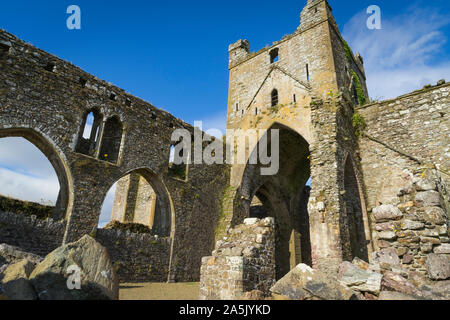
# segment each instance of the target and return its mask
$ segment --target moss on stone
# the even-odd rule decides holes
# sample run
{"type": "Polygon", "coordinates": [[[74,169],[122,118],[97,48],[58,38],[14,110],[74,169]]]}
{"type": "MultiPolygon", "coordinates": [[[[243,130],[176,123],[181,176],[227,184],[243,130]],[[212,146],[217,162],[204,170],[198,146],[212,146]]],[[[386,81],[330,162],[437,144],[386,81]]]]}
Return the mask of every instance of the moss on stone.
{"type": "Polygon", "coordinates": [[[180,165],[175,165],[174,163],[170,163],[169,166],[168,175],[171,177],[183,180],[186,180],[186,166],[182,164],[180,165]]]}
{"type": "Polygon", "coordinates": [[[352,50],[348,44],[345,39],[342,39],[342,42],[344,50],[348,63],[351,64],[352,60],[353,53],[352,50]]]}
{"type": "Polygon", "coordinates": [[[37,219],[44,220],[50,218],[55,208],[52,206],[48,206],[32,202],[25,201],[19,200],[4,196],[0,196],[0,211],[18,214],[22,214],[28,216],[36,216],[37,219]]]}
{"type": "Polygon", "coordinates": [[[358,113],[355,113],[352,118],[352,123],[355,130],[355,136],[359,138],[363,133],[367,126],[366,122],[362,115],[358,113]]]}
{"type": "Polygon", "coordinates": [[[134,223],[121,223],[117,221],[112,221],[105,226],[104,229],[110,230],[114,230],[129,231],[133,233],[149,234],[151,233],[151,229],[147,226],[142,224],[134,223]]]}
{"type": "Polygon", "coordinates": [[[351,70],[353,80],[356,90],[357,98],[360,105],[365,105],[367,101],[367,100],[358,75],[357,75],[355,71],[351,70]]]}

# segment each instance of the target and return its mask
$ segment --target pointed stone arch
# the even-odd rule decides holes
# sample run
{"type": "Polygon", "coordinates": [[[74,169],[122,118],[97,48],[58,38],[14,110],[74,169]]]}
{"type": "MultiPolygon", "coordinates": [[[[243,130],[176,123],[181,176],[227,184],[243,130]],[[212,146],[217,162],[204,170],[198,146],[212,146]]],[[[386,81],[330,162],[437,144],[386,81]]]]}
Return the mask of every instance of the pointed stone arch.
{"type": "MultiPolygon", "coordinates": [[[[282,277],[300,262],[311,264],[311,244],[309,238],[309,226],[308,213],[300,210],[307,210],[306,206],[302,204],[305,187],[310,176],[309,143],[294,129],[276,122],[268,130],[275,129],[279,130],[279,151],[280,165],[278,173],[272,176],[262,176],[260,169],[265,166],[248,162],[245,168],[238,188],[234,197],[232,226],[240,224],[251,215],[251,205],[254,198],[258,198],[265,210],[267,215],[275,218],[276,230],[276,271],[278,279],[282,277]],[[291,243],[297,241],[302,243],[296,246],[291,243]],[[300,223],[306,218],[306,223],[300,223]]],[[[268,135],[268,144],[275,143],[271,139],[271,135],[268,135]]],[[[260,148],[260,140],[252,153],[260,148]]]]}
{"type": "Polygon", "coordinates": [[[371,245],[371,236],[369,222],[365,203],[365,199],[361,183],[355,169],[355,164],[350,154],[345,157],[344,168],[344,211],[341,215],[340,222],[342,249],[343,260],[351,261],[356,257],[369,262],[372,250],[371,245]]]}
{"type": "Polygon", "coordinates": [[[47,158],[53,167],[58,178],[60,189],[58,198],[52,218],[56,220],[67,219],[71,214],[73,203],[73,185],[71,172],[69,168],[64,154],[50,138],[38,130],[24,127],[14,127],[12,128],[0,128],[0,138],[13,137],[20,137],[25,139],[30,142],[40,150],[47,158]]]}
{"type": "MultiPolygon", "coordinates": [[[[136,207],[138,199],[135,194],[128,194],[140,192],[137,189],[148,185],[151,190],[156,195],[155,211],[152,220],[152,233],[161,237],[172,237],[175,230],[175,224],[174,207],[169,192],[161,178],[148,168],[138,168],[136,169],[130,170],[120,176],[120,178],[116,181],[120,181],[129,176],[131,177],[128,182],[129,186],[123,190],[118,191],[120,193],[125,192],[125,194],[121,194],[122,200],[122,206],[124,210],[123,215],[128,214],[132,214],[131,210],[136,207]],[[139,178],[144,178],[147,184],[140,184],[139,178]]],[[[132,223],[135,219],[127,219],[132,223]]],[[[113,186],[111,185],[109,189],[113,186]]],[[[116,196],[118,196],[117,191],[116,196]]]]}

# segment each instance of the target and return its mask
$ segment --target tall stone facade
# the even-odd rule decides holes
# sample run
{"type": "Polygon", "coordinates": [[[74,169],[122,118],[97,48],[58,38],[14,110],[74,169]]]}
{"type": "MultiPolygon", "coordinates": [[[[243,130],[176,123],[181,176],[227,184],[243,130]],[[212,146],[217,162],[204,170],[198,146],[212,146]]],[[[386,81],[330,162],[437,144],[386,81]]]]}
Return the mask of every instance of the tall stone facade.
{"type": "MultiPolygon", "coordinates": [[[[229,67],[230,71],[227,129],[256,129],[263,130],[278,129],[280,133],[280,171],[274,176],[260,176],[258,165],[246,164],[236,164],[232,166],[230,184],[235,192],[225,199],[224,208],[233,208],[226,213],[230,216],[222,220],[222,231],[241,223],[249,214],[249,207],[254,197],[260,199],[270,216],[275,217],[277,238],[278,278],[287,273],[292,266],[292,256],[302,257],[299,262],[307,262],[315,267],[336,270],[341,261],[356,256],[367,258],[372,249],[367,213],[365,209],[359,159],[357,155],[357,143],[352,124],[354,102],[359,99],[355,91],[356,81],[359,85],[364,99],[368,99],[363,62],[360,55],[354,55],[340,34],[327,1],[309,1],[301,13],[301,23],[294,33],[257,52],[250,52],[250,43],[246,40],[240,40],[229,46],[229,67]],[[302,205],[302,194],[309,178],[311,178],[311,191],[308,208],[302,205]],[[352,178],[353,190],[352,199],[347,199],[344,194],[351,184],[344,181],[346,175],[352,178]],[[347,215],[346,201],[354,201],[353,213],[347,215]],[[302,240],[300,245],[293,245],[295,232],[302,240]]],[[[249,140],[247,161],[259,145],[259,140],[249,140]]],[[[226,235],[218,232],[218,238],[226,235]]],[[[230,144],[243,142],[226,141],[230,144]]]]}

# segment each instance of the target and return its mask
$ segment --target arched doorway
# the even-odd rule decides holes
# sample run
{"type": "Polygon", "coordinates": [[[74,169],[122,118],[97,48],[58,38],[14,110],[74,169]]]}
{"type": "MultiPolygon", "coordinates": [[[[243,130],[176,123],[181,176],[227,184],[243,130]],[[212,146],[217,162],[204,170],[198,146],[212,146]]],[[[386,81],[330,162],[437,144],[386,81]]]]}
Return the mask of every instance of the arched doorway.
{"type": "Polygon", "coordinates": [[[102,207],[102,213],[99,220],[99,228],[107,226],[109,222],[118,222],[122,224],[136,224],[147,227],[153,235],[157,235],[161,237],[169,237],[171,233],[172,215],[172,211],[169,197],[163,183],[150,171],[146,169],[138,169],[127,174],[117,181],[111,188],[106,197],[102,207]]]}
{"type": "MultiPolygon", "coordinates": [[[[49,211],[48,217],[57,220],[65,219],[70,213],[72,205],[72,198],[70,172],[66,164],[62,154],[52,142],[39,133],[31,129],[15,128],[13,129],[0,129],[0,142],[6,149],[2,151],[2,158],[5,162],[2,165],[4,174],[8,162],[14,161],[13,165],[6,169],[9,171],[9,179],[20,179],[23,181],[10,184],[10,191],[0,191],[5,196],[11,195],[14,199],[32,201],[31,202],[46,206],[45,210],[49,211]]],[[[4,180],[7,177],[3,175],[4,180]]]]}
{"type": "MultiPolygon", "coordinates": [[[[239,187],[235,196],[232,225],[242,223],[242,217],[255,217],[262,218],[266,216],[274,217],[276,226],[276,246],[275,250],[276,264],[276,276],[278,280],[299,263],[311,264],[311,250],[309,224],[309,215],[307,209],[307,204],[309,197],[309,189],[307,183],[310,177],[309,144],[302,136],[295,131],[283,125],[276,123],[270,129],[279,130],[279,154],[280,164],[278,173],[270,176],[261,175],[262,164],[247,164],[239,187]]],[[[275,143],[269,134],[267,150],[271,150],[271,144],[275,143]]],[[[264,147],[258,143],[258,148],[264,147]]]]}
{"type": "Polygon", "coordinates": [[[351,157],[348,156],[345,163],[344,176],[344,185],[345,191],[344,195],[345,207],[345,212],[341,217],[341,235],[343,247],[343,259],[347,261],[351,261],[356,257],[369,262],[368,242],[369,236],[367,238],[365,217],[368,217],[365,213],[365,207],[363,202],[363,198],[360,186],[356,175],[351,157]]]}

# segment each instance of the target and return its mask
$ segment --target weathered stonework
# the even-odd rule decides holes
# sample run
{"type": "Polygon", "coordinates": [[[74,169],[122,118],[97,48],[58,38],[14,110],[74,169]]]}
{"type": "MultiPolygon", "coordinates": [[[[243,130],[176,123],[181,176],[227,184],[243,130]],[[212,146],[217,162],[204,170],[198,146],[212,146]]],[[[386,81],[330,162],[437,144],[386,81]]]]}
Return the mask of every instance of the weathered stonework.
{"type": "Polygon", "coordinates": [[[248,40],[240,40],[229,46],[229,66],[228,129],[279,129],[280,147],[280,170],[273,176],[260,175],[261,164],[251,164],[249,158],[260,148],[257,139],[247,146],[246,164],[220,165],[188,165],[178,179],[168,167],[172,131],[183,128],[194,134],[193,127],[144,101],[0,30],[0,137],[21,136],[35,144],[47,157],[56,171],[62,189],[52,219],[42,220],[8,212],[0,212],[0,241],[43,256],[64,242],[74,241],[86,234],[94,235],[108,249],[122,281],[198,281],[201,273],[201,299],[235,299],[255,289],[267,294],[271,285],[301,263],[321,270],[323,274],[335,275],[342,261],[371,262],[387,273],[392,266],[382,261],[386,255],[412,274],[420,273],[435,281],[449,279],[449,211],[450,161],[448,141],[450,127],[448,114],[450,85],[443,82],[392,100],[367,104],[368,94],[362,56],[353,54],[341,35],[326,0],[308,0],[297,31],[268,47],[252,54],[248,40]],[[138,222],[151,228],[151,234],[138,234],[116,230],[96,230],[102,204],[107,192],[118,181],[112,219],[121,222],[138,222]],[[90,137],[82,137],[89,113],[94,117],[90,137]],[[245,220],[249,218],[266,218],[262,220],[245,220]],[[311,177],[311,188],[305,187],[311,177]]]}
{"type": "MultiPolygon", "coordinates": [[[[163,222],[159,235],[170,239],[170,251],[166,279],[181,281],[194,281],[199,279],[199,271],[202,257],[210,254],[214,246],[214,233],[219,217],[220,200],[228,179],[228,169],[221,165],[189,165],[189,176],[183,181],[170,177],[168,173],[171,136],[174,130],[184,128],[193,134],[194,128],[186,123],[106,82],[101,80],[62,60],[18,39],[4,30],[0,30],[0,137],[16,136],[25,138],[37,146],[51,162],[57,174],[61,189],[52,223],[42,221],[43,227],[24,217],[23,222],[1,215],[4,223],[0,225],[0,241],[20,246],[43,255],[47,254],[63,242],[76,241],[85,234],[91,234],[97,227],[102,204],[109,189],[116,182],[131,173],[138,173],[150,183],[157,196],[161,214],[158,218],[163,222]],[[88,113],[94,114],[93,129],[89,138],[82,137],[88,113]],[[45,239],[33,241],[33,237],[45,239]]],[[[116,237],[112,236],[107,242],[114,243],[116,237]]]]}
{"type": "Polygon", "coordinates": [[[270,217],[262,220],[256,219],[247,219],[244,223],[229,231],[228,236],[218,242],[212,257],[203,257],[201,271],[200,296],[200,300],[234,300],[240,298],[246,292],[258,290],[268,295],[271,287],[275,282],[275,248],[274,221],[270,217]]]}
{"type": "Polygon", "coordinates": [[[155,282],[165,282],[169,271],[170,253],[171,239],[155,237],[148,234],[137,234],[115,230],[98,229],[96,235],[95,239],[107,249],[120,280],[125,282],[146,282],[150,281],[155,282]]]}
{"type": "MultiPolygon", "coordinates": [[[[298,264],[304,262],[316,267],[335,272],[343,259],[351,259],[356,256],[367,259],[373,249],[364,199],[362,176],[357,152],[358,144],[352,124],[354,102],[358,100],[354,88],[354,73],[358,77],[366,99],[368,99],[363,63],[361,56],[353,54],[340,34],[327,1],[309,1],[301,14],[301,22],[297,31],[268,47],[251,54],[249,42],[241,40],[229,46],[229,64],[230,72],[227,129],[280,129],[280,172],[272,177],[261,177],[258,166],[237,164],[232,165],[230,185],[236,192],[224,200],[224,207],[228,208],[233,201],[231,216],[221,221],[231,227],[240,223],[250,215],[249,208],[253,198],[258,197],[266,208],[269,216],[275,217],[277,238],[277,278],[281,277],[298,264]],[[311,176],[311,188],[308,208],[302,209],[302,195],[306,183],[311,176]]],[[[257,149],[258,141],[250,141],[248,156],[257,149]]]]}

